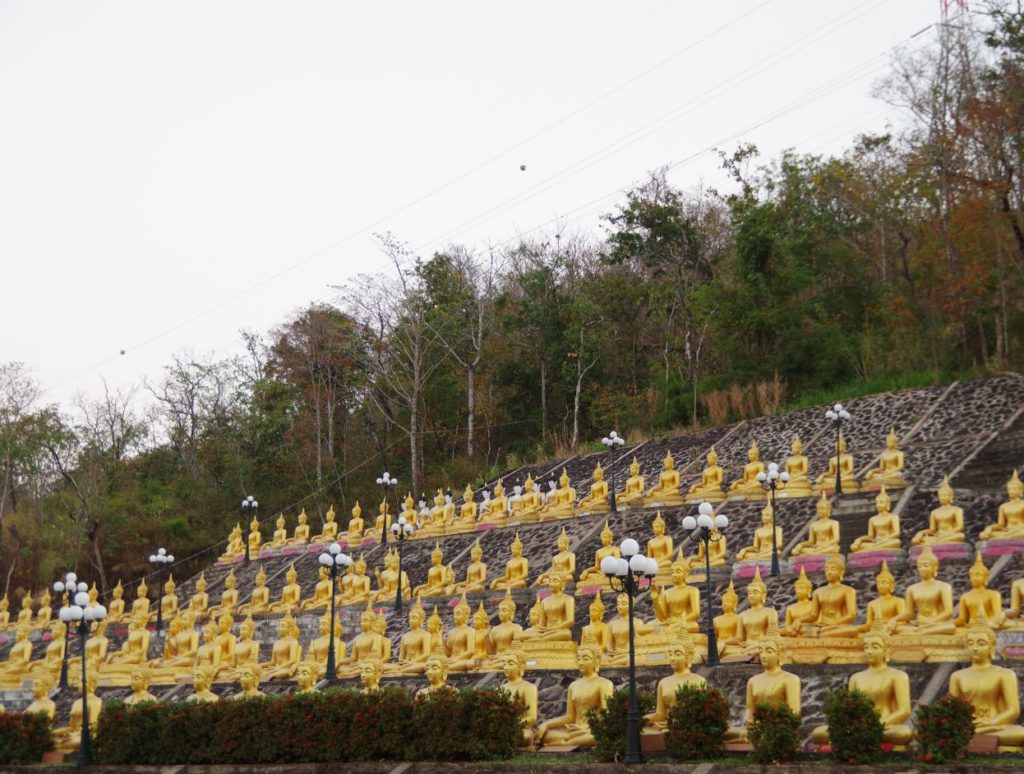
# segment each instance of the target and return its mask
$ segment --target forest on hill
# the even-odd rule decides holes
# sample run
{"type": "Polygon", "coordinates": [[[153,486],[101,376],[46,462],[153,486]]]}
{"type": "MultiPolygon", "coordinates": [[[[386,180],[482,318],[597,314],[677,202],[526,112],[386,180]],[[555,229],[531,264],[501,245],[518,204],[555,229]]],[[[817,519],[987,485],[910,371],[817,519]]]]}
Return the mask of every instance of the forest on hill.
{"type": "Polygon", "coordinates": [[[370,514],[381,494],[374,481],[386,468],[417,498],[438,488],[458,490],[502,469],[590,444],[613,429],[633,440],[848,395],[947,380],[961,374],[1019,368],[1024,358],[1024,10],[1001,3],[952,25],[937,25],[933,42],[913,52],[896,52],[877,97],[903,107],[904,122],[885,135],[860,136],[842,154],[824,157],[794,150],[766,159],[748,144],[721,152],[729,190],[693,190],[655,169],[604,215],[601,230],[512,239],[483,252],[455,243],[430,256],[415,256],[396,234],[378,235],[391,271],[340,284],[335,303],[311,305],[264,336],[249,332],[243,353],[223,359],[181,353],[151,380],[67,405],[47,405],[28,364],[0,364],[0,593],[44,586],[72,566],[107,585],[148,572],[147,555],[163,544],[181,560],[223,540],[239,518],[238,503],[248,493],[258,497],[265,526],[283,509],[291,527],[303,507],[315,529],[333,502],[343,523],[357,497],[370,514]]]}

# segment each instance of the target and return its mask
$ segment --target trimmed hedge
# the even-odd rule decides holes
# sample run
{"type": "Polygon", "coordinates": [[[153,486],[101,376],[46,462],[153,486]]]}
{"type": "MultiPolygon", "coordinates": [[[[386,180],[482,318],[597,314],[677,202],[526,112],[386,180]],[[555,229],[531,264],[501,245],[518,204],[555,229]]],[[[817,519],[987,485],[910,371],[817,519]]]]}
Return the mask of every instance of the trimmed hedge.
{"type": "Polygon", "coordinates": [[[885,731],[885,727],[872,699],[865,693],[842,686],[826,695],[825,712],[832,755],[838,762],[857,765],[874,763],[881,757],[885,731]]]}
{"type": "Polygon", "coordinates": [[[43,753],[55,749],[49,720],[45,714],[17,714],[0,712],[0,765],[27,764],[35,764],[41,761],[43,753]]]}
{"type": "Polygon", "coordinates": [[[753,749],[753,759],[760,764],[783,763],[793,760],[798,754],[800,717],[785,704],[775,705],[760,703],[755,706],[752,721],[748,727],[748,737],[753,749]]]}
{"type": "MultiPolygon", "coordinates": [[[[628,716],[629,698],[629,690],[617,690],[609,698],[603,708],[592,708],[587,711],[587,721],[596,743],[594,751],[600,761],[619,761],[625,757],[628,716]]],[[[643,716],[654,709],[655,703],[654,696],[650,692],[637,689],[637,698],[640,716],[639,725],[643,728],[643,716]]]]}
{"type": "Polygon", "coordinates": [[[974,735],[973,706],[967,698],[948,695],[928,705],[919,706],[915,713],[915,718],[918,760],[926,763],[943,764],[954,762],[963,758],[974,735]]]}
{"type": "Polygon", "coordinates": [[[666,753],[675,760],[701,760],[714,758],[722,755],[724,740],[728,727],[730,704],[721,689],[708,684],[698,685],[681,685],[677,690],[675,703],[669,710],[667,722],[666,753]]]}
{"type": "Polygon", "coordinates": [[[243,700],[226,700],[210,704],[145,704],[133,707],[113,702],[103,708],[95,743],[96,762],[107,764],[173,765],[178,764],[246,764],[415,759],[424,760],[479,760],[507,758],[517,753],[522,737],[522,706],[505,692],[494,690],[446,690],[416,699],[400,688],[387,688],[369,695],[341,689],[306,694],[243,700]]]}

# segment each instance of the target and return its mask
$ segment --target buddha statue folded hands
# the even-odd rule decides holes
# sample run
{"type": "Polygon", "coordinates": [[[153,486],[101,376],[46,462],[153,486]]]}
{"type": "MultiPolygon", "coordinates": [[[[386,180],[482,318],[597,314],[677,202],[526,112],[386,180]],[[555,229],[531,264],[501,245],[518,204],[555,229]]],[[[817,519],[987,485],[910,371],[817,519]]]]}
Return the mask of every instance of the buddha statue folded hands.
{"type": "Polygon", "coordinates": [[[748,451],[748,463],[744,465],[742,476],[730,485],[729,495],[741,495],[747,497],[764,497],[764,490],[757,476],[765,471],[765,465],[759,458],[759,450],[755,440],[748,451]]]}
{"type": "Polygon", "coordinates": [[[902,476],[904,465],[904,454],[898,447],[898,438],[895,432],[895,428],[892,428],[886,439],[886,449],[880,456],[878,466],[869,470],[865,473],[863,482],[865,487],[883,486],[893,489],[906,487],[907,483],[902,476]]]}
{"type": "Polygon", "coordinates": [[[963,543],[967,540],[964,531],[964,516],[963,509],[953,505],[954,491],[946,477],[937,492],[940,506],[930,512],[928,528],[920,531],[912,538],[911,545],[939,545],[963,543]]]}
{"type": "Polygon", "coordinates": [[[882,550],[901,550],[900,527],[900,520],[898,516],[890,511],[891,501],[883,484],[875,500],[876,514],[869,519],[867,535],[856,538],[851,544],[850,549],[851,553],[882,550]]]}
{"type": "Polygon", "coordinates": [[[713,446],[707,454],[707,463],[701,474],[701,480],[690,487],[685,498],[686,503],[706,501],[714,503],[724,500],[727,494],[723,491],[724,471],[718,464],[718,454],[713,446]]]}
{"type": "Polygon", "coordinates": [[[658,483],[649,490],[646,495],[645,504],[678,505],[683,503],[684,497],[680,490],[680,476],[675,467],[675,461],[670,450],[663,461],[663,468],[659,475],[658,483]]]}
{"type": "Polygon", "coordinates": [[[593,472],[594,483],[591,485],[589,494],[581,499],[577,507],[578,511],[582,513],[605,513],[610,510],[609,495],[609,486],[605,478],[604,470],[599,462],[593,472]]]}
{"type": "Polygon", "coordinates": [[[1024,483],[1019,479],[1018,471],[1014,470],[1012,476],[1006,486],[1009,499],[999,506],[996,523],[985,528],[980,534],[980,539],[984,540],[999,539],[1024,539],[1024,493],[1024,483]]]}

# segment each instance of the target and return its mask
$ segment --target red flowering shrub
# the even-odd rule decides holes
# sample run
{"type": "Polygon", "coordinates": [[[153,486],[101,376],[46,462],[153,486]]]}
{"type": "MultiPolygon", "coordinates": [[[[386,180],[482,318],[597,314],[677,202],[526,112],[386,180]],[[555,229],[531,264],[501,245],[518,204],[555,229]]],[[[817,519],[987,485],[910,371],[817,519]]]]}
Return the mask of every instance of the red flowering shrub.
{"type": "MultiPolygon", "coordinates": [[[[587,721],[596,743],[594,751],[599,759],[605,761],[617,761],[623,759],[626,754],[628,722],[629,696],[628,690],[616,690],[602,708],[593,707],[587,711],[587,721]]],[[[643,722],[642,716],[652,711],[655,703],[652,695],[649,691],[637,690],[637,699],[640,715],[641,731],[643,722]]]]}
{"type": "Polygon", "coordinates": [[[829,738],[833,757],[841,763],[854,764],[874,763],[879,759],[883,750],[885,727],[871,698],[865,693],[842,686],[832,691],[826,696],[825,715],[829,731],[829,738]]]}
{"type": "Polygon", "coordinates": [[[48,718],[42,714],[17,714],[0,712],[0,764],[30,764],[39,763],[44,752],[54,749],[54,745],[48,718]]]}
{"type": "Polygon", "coordinates": [[[775,705],[760,703],[755,706],[752,721],[748,727],[748,738],[753,748],[753,757],[756,762],[762,764],[783,763],[794,759],[798,753],[800,717],[785,704],[775,705]]]}
{"type": "Polygon", "coordinates": [[[929,705],[919,706],[915,714],[917,749],[917,757],[921,762],[943,764],[963,758],[974,735],[973,714],[973,706],[967,698],[947,696],[929,705]]]}
{"type": "Polygon", "coordinates": [[[699,760],[717,757],[722,751],[729,720],[729,703],[723,692],[716,686],[706,685],[683,685],[676,691],[676,703],[669,709],[666,738],[666,751],[672,758],[680,760],[699,760]]]}

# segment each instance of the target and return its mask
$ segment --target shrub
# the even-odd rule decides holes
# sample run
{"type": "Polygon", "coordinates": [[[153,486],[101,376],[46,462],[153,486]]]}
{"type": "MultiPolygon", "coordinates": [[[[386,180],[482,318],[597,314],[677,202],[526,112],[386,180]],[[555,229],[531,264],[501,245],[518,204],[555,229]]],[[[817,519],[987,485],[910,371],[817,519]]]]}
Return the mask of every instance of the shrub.
{"type": "Polygon", "coordinates": [[[860,691],[850,689],[843,686],[826,695],[825,714],[829,730],[829,738],[833,756],[841,763],[858,764],[874,763],[880,757],[884,736],[884,724],[870,697],[860,691]]]}
{"type": "Polygon", "coordinates": [[[793,759],[797,754],[799,742],[798,731],[801,718],[786,705],[772,705],[763,703],[755,706],[752,720],[748,728],[748,738],[753,747],[753,758],[759,764],[781,763],[793,759]]]}
{"type": "Polygon", "coordinates": [[[55,749],[49,721],[45,714],[17,714],[0,712],[0,764],[34,764],[40,762],[43,753],[55,749]]]}
{"type": "Polygon", "coordinates": [[[677,690],[675,705],[669,709],[666,739],[666,752],[673,758],[681,760],[694,760],[712,758],[721,754],[729,719],[729,702],[721,690],[714,686],[704,685],[683,685],[677,690]]]}
{"type": "Polygon", "coordinates": [[[918,760],[928,763],[944,764],[963,758],[974,734],[973,715],[973,707],[969,700],[962,697],[948,696],[930,704],[917,707],[915,718],[918,760]]]}
{"type": "MultiPolygon", "coordinates": [[[[624,757],[626,746],[627,716],[629,704],[629,690],[620,690],[614,692],[603,708],[593,708],[587,711],[587,721],[596,741],[595,752],[599,759],[605,761],[618,761],[624,757]]],[[[637,697],[641,718],[640,722],[642,727],[642,715],[653,710],[655,701],[649,692],[638,690],[637,697]]]]}

